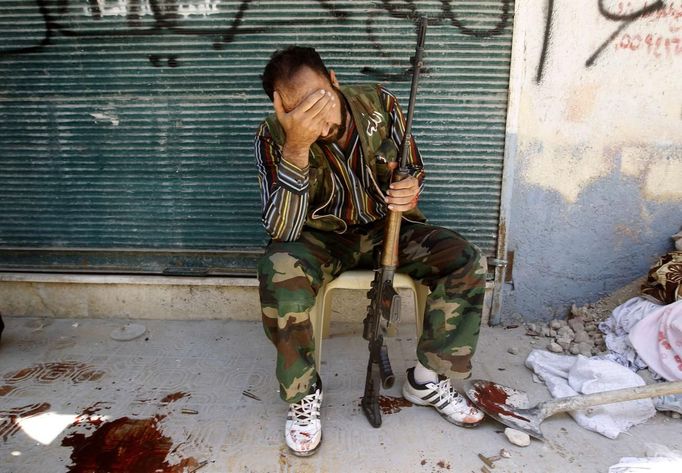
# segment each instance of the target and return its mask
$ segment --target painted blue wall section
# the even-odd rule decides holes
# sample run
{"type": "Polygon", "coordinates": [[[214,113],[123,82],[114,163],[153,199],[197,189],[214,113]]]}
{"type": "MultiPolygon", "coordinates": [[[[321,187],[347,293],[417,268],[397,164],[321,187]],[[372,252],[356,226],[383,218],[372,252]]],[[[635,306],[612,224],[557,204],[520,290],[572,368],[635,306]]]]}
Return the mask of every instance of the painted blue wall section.
{"type": "Polygon", "coordinates": [[[646,273],[658,256],[671,250],[673,246],[671,235],[677,232],[682,224],[681,202],[658,202],[645,200],[640,193],[641,184],[638,179],[615,172],[586,186],[575,203],[567,203],[558,192],[527,185],[519,174],[515,177],[509,226],[508,249],[515,252],[513,283],[505,285],[503,302],[503,318],[516,313],[523,315],[526,320],[548,320],[554,317],[566,317],[572,303],[580,305],[595,301],[646,273]]]}

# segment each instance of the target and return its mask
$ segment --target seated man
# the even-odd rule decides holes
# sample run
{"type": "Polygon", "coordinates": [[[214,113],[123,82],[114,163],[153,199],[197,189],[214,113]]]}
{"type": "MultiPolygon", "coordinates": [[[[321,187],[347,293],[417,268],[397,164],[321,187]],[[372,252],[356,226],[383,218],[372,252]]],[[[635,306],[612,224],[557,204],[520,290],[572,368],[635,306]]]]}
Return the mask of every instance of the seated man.
{"type": "Polygon", "coordinates": [[[333,70],[328,71],[314,48],[292,46],[273,54],[261,77],[264,90],[273,102],[275,113],[264,120],[257,133],[255,147],[263,207],[263,223],[272,239],[259,263],[260,298],[265,332],[277,349],[276,373],[282,399],[290,404],[285,427],[286,442],[295,455],[306,456],[315,452],[321,441],[320,409],[322,398],[322,382],[316,371],[313,334],[309,313],[321,284],[350,269],[372,268],[374,247],[381,246],[387,209],[404,212],[401,228],[398,272],[406,273],[430,287],[422,334],[417,346],[418,365],[408,370],[402,395],[414,404],[432,406],[448,421],[467,428],[479,424],[484,415],[453,388],[449,380],[469,377],[480,326],[486,274],[485,261],[479,250],[454,231],[426,224],[416,202],[425,177],[421,157],[413,139],[408,156],[410,177],[391,184],[388,162],[395,160],[403,139],[405,119],[394,95],[380,85],[340,86],[333,70]]]}

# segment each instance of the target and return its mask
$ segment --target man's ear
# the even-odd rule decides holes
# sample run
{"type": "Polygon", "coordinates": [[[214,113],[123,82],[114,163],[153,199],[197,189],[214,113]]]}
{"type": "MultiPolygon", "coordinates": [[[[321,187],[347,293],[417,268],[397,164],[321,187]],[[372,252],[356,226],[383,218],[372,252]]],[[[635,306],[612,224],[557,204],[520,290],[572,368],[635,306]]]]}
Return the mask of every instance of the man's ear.
{"type": "Polygon", "coordinates": [[[331,80],[332,85],[337,88],[339,87],[339,83],[336,77],[335,71],[332,69],[330,69],[329,72],[331,80]]]}

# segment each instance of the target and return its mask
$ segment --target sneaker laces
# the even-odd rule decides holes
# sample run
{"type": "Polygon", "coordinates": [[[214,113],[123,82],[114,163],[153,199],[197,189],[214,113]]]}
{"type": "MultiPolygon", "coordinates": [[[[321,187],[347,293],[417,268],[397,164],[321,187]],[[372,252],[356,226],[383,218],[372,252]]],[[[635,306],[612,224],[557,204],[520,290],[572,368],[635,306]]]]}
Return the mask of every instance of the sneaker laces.
{"type": "Polygon", "coordinates": [[[439,401],[446,400],[460,404],[463,402],[466,404],[466,400],[456,390],[451,384],[451,380],[449,378],[445,378],[437,383],[435,383],[438,394],[439,401]]]}
{"type": "Polygon", "coordinates": [[[305,396],[299,403],[291,404],[292,419],[297,425],[306,426],[308,425],[319,416],[320,404],[319,395],[320,391],[316,391],[315,393],[305,396]]]}

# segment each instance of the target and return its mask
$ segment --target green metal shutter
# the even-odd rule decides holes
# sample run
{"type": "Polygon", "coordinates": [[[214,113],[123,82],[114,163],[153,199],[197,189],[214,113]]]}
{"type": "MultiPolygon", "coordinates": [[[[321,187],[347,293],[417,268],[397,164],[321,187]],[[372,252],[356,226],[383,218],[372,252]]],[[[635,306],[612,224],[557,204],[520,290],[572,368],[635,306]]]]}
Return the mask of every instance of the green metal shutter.
{"type": "Polygon", "coordinates": [[[260,200],[252,148],[253,133],[271,107],[260,86],[259,75],[273,50],[293,43],[314,45],[344,83],[380,81],[394,91],[405,106],[409,89],[409,59],[414,53],[416,15],[425,14],[431,18],[427,39],[426,68],[418,95],[414,132],[427,166],[427,184],[422,206],[431,221],[460,231],[490,254],[494,254],[498,226],[513,9],[512,1],[374,1],[68,0],[0,0],[0,269],[226,273],[252,272],[258,253],[267,240],[260,221],[260,200]]]}

